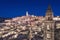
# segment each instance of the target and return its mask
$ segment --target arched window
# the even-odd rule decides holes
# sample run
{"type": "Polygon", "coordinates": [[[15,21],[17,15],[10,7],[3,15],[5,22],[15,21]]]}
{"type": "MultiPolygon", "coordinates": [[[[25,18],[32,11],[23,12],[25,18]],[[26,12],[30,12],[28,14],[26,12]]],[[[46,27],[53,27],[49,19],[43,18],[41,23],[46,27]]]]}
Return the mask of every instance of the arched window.
{"type": "Polygon", "coordinates": [[[49,34],[47,34],[47,38],[51,38],[51,35],[49,34]]]}
{"type": "Polygon", "coordinates": [[[47,30],[50,30],[50,25],[47,25],[47,30]]]}

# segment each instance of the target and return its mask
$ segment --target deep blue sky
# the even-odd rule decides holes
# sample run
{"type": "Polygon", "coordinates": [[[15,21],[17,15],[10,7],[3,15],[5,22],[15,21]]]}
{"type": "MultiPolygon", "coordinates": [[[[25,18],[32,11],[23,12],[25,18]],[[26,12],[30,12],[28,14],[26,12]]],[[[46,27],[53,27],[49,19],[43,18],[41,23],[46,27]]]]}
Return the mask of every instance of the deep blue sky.
{"type": "Polygon", "coordinates": [[[50,4],[54,14],[54,15],[58,16],[56,15],[60,15],[60,0],[0,0],[0,17],[14,17],[21,16],[25,15],[25,12],[28,11],[30,15],[31,14],[32,15],[33,14],[39,16],[44,16],[47,8],[48,8],[49,3],[50,4]]]}

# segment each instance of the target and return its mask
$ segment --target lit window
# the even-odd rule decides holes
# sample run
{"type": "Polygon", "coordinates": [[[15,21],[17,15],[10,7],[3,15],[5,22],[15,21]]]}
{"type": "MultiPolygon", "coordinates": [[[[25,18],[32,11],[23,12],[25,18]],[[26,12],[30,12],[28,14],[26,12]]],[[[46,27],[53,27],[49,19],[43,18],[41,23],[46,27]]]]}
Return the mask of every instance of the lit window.
{"type": "Polygon", "coordinates": [[[48,24],[47,26],[47,30],[50,30],[50,26],[48,24]]]}
{"type": "Polygon", "coordinates": [[[49,34],[47,34],[47,38],[51,38],[51,35],[49,34]]]}

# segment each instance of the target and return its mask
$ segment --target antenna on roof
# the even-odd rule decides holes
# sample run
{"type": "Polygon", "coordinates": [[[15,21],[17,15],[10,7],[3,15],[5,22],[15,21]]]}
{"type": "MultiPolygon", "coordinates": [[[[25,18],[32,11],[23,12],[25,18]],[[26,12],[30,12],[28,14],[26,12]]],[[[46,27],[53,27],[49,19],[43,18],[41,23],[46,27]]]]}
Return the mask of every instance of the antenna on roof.
{"type": "Polygon", "coordinates": [[[28,11],[26,11],[26,16],[29,16],[28,11]]]}

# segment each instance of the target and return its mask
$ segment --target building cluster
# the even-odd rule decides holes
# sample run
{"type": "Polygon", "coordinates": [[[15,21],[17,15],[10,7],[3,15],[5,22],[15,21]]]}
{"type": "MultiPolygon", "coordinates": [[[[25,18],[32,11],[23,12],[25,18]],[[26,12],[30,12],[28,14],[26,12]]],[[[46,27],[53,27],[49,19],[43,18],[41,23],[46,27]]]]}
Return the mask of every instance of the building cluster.
{"type": "MultiPolygon", "coordinates": [[[[26,12],[26,16],[16,17],[11,19],[8,19],[1,23],[0,23],[0,38],[3,38],[3,39],[7,40],[7,39],[10,40],[10,39],[17,38],[20,34],[24,35],[27,34],[28,37],[26,38],[30,40],[35,37],[36,35],[39,36],[45,40],[48,40],[44,38],[44,35],[46,35],[47,34],[47,37],[50,38],[49,40],[51,39],[52,40],[53,37],[51,38],[50,36],[55,32],[51,32],[51,35],[47,34],[47,33],[49,33],[48,31],[47,33],[44,33],[45,31],[50,30],[50,31],[53,31],[53,30],[50,30],[50,27],[49,26],[50,24],[48,23],[46,27],[47,27],[47,30],[45,30],[45,23],[43,22],[48,21],[51,22],[51,16],[53,21],[57,21],[55,23],[56,28],[54,29],[55,30],[55,29],[60,29],[60,17],[58,16],[57,17],[52,17],[53,15],[51,15],[51,11],[48,6],[48,10],[45,17],[42,16],[34,16],[34,15],[29,15],[28,12],[26,12]],[[50,18],[49,17],[50,17],[50,18]],[[49,25],[48,24],[49,24],[49,25]]],[[[52,27],[51,27],[52,28],[52,27]]],[[[45,37],[46,37],[46,36],[45,37]]]]}

